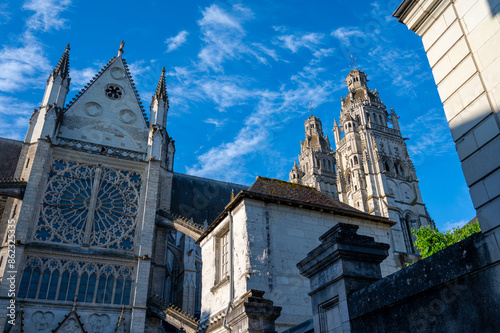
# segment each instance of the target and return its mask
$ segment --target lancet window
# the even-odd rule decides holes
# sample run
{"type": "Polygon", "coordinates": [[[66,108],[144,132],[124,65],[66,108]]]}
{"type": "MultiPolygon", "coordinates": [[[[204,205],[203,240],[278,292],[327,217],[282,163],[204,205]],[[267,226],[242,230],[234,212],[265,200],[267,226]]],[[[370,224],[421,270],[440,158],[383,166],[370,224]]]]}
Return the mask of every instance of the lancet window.
{"type": "Polygon", "coordinates": [[[63,259],[54,259],[35,257],[29,257],[21,279],[18,296],[22,298],[64,301],[74,301],[90,303],[121,304],[128,305],[131,301],[131,293],[133,282],[133,268],[128,266],[92,263],[63,259]]]}

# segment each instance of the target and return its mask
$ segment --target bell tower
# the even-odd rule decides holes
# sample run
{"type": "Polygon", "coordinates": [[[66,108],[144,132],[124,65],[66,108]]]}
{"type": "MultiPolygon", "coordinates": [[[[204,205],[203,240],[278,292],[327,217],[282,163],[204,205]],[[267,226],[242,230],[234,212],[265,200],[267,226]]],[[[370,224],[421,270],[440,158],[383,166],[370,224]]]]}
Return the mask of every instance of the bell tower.
{"type": "Polygon", "coordinates": [[[313,187],[322,192],[334,198],[338,198],[337,193],[337,183],[335,169],[335,156],[330,144],[328,137],[323,134],[322,124],[319,118],[312,115],[305,121],[305,140],[301,141],[301,153],[299,156],[299,167],[295,162],[291,172],[289,174],[290,182],[313,187]]]}
{"type": "Polygon", "coordinates": [[[399,223],[392,228],[394,243],[390,247],[402,255],[416,252],[411,231],[423,225],[434,225],[423,203],[415,170],[409,155],[406,144],[401,134],[398,117],[392,107],[390,114],[379,97],[378,91],[369,89],[367,85],[368,79],[364,72],[354,68],[346,77],[348,95],[341,98],[340,123],[334,122],[334,130],[336,149],[339,200],[369,214],[386,217],[399,223]]]}

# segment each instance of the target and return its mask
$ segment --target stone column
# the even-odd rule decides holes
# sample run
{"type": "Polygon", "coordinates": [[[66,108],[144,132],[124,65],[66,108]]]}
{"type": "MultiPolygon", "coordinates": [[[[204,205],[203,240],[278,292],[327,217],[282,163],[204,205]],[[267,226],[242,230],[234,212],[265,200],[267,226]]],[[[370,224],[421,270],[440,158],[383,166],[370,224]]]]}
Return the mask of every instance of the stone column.
{"type": "Polygon", "coordinates": [[[241,296],[239,300],[234,303],[226,319],[227,324],[231,327],[232,332],[239,333],[275,333],[275,320],[280,316],[282,308],[274,306],[273,302],[262,297],[265,292],[251,289],[241,296]]]}
{"type": "Polygon", "coordinates": [[[348,304],[347,297],[351,292],[362,288],[380,279],[381,275],[380,264],[388,255],[389,244],[375,243],[373,237],[358,235],[357,230],[359,226],[349,224],[339,223],[320,237],[321,244],[307,255],[297,266],[301,274],[309,279],[310,283],[313,315],[314,327],[314,332],[351,332],[348,304]]]}

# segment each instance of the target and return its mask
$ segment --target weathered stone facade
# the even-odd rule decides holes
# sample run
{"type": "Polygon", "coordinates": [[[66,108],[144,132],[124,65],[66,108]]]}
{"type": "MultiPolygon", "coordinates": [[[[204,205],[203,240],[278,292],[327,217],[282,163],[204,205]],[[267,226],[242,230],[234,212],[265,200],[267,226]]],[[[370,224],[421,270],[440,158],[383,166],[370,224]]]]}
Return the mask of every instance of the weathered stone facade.
{"type": "Polygon", "coordinates": [[[150,120],[146,116],[124,59],[122,44],[117,56],[111,59],[74,99],[65,105],[70,82],[69,73],[69,45],[50,76],[41,105],[33,114],[24,144],[1,141],[1,151],[7,151],[17,164],[15,168],[2,162],[2,220],[0,226],[2,240],[1,259],[6,264],[10,243],[16,243],[16,266],[0,265],[0,327],[8,329],[8,290],[11,284],[7,278],[15,271],[17,325],[12,328],[33,332],[60,331],[74,326],[74,331],[113,332],[118,325],[127,332],[158,332],[162,330],[161,317],[147,314],[148,299],[154,296],[183,309],[181,316],[199,315],[201,304],[201,253],[194,241],[203,231],[203,225],[215,218],[230,199],[231,191],[247,187],[172,173],[175,144],[166,131],[168,104],[164,69],[150,107],[150,120]],[[176,193],[176,200],[172,202],[172,193],[176,193]]]}
{"type": "MultiPolygon", "coordinates": [[[[203,265],[202,302],[202,325],[226,310],[230,299],[237,299],[251,289],[263,290],[267,298],[283,308],[280,316],[275,323],[277,331],[282,331],[309,319],[312,315],[307,280],[299,275],[295,264],[319,243],[318,237],[339,222],[359,226],[360,233],[374,237],[379,242],[388,243],[390,238],[389,231],[394,223],[387,219],[366,214],[341,203],[309,187],[259,177],[248,191],[242,191],[230,204],[199,240],[202,248],[203,265]],[[221,252],[224,235],[228,234],[233,253],[228,253],[229,264],[234,263],[224,273],[220,274],[221,261],[224,256],[221,252]]],[[[381,265],[385,275],[395,271],[394,261],[387,260],[381,265]]],[[[210,330],[221,332],[225,330],[222,325],[214,328],[215,324],[206,324],[210,330]]]]}

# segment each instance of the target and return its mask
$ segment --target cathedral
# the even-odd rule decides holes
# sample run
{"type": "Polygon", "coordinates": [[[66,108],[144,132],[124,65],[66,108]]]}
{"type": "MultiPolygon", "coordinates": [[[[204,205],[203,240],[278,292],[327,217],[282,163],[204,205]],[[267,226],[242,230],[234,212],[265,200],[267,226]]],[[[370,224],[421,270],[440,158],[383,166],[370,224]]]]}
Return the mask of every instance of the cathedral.
{"type": "Polygon", "coordinates": [[[175,140],[168,135],[167,120],[169,106],[164,69],[159,75],[159,80],[147,116],[124,58],[123,41],[117,53],[72,100],[66,100],[70,85],[69,45],[49,77],[41,104],[32,114],[24,143],[0,138],[0,203],[2,247],[0,254],[0,327],[9,332],[169,332],[177,329],[192,332],[203,326],[208,331],[223,330],[234,293],[244,294],[248,289],[266,290],[276,305],[296,304],[295,310],[284,311],[277,330],[284,331],[310,316],[310,306],[300,308],[308,301],[306,280],[298,276],[296,263],[319,243],[317,239],[335,222],[355,224],[378,241],[390,244],[390,255],[381,266],[384,276],[393,273],[418,258],[410,230],[433,223],[422,201],[417,179],[394,109],[388,112],[377,91],[368,89],[366,76],[361,70],[353,69],[346,78],[348,93],[342,100],[339,122],[334,122],[335,151],[324,133],[320,119],[312,115],[307,119],[298,164],[294,164],[288,182],[259,177],[251,187],[186,175],[174,172],[175,140]],[[285,249],[302,240],[308,240],[303,249],[288,253],[285,249]],[[286,229],[287,235],[278,235],[286,229]]]}
{"type": "Polygon", "coordinates": [[[364,72],[354,68],[346,78],[348,94],[341,98],[340,122],[334,121],[335,152],[331,147],[328,137],[323,134],[322,124],[319,118],[311,116],[305,122],[305,140],[301,142],[301,152],[299,156],[299,166],[295,163],[290,174],[290,182],[310,186],[336,199],[368,214],[386,217],[398,223],[391,230],[391,246],[397,258],[399,268],[404,267],[404,263],[415,260],[414,237],[410,230],[429,225],[435,226],[423,203],[419,188],[417,175],[407,150],[405,140],[402,136],[397,115],[392,107],[389,113],[379,96],[377,89],[372,90],[367,87],[368,79],[364,72]]]}

